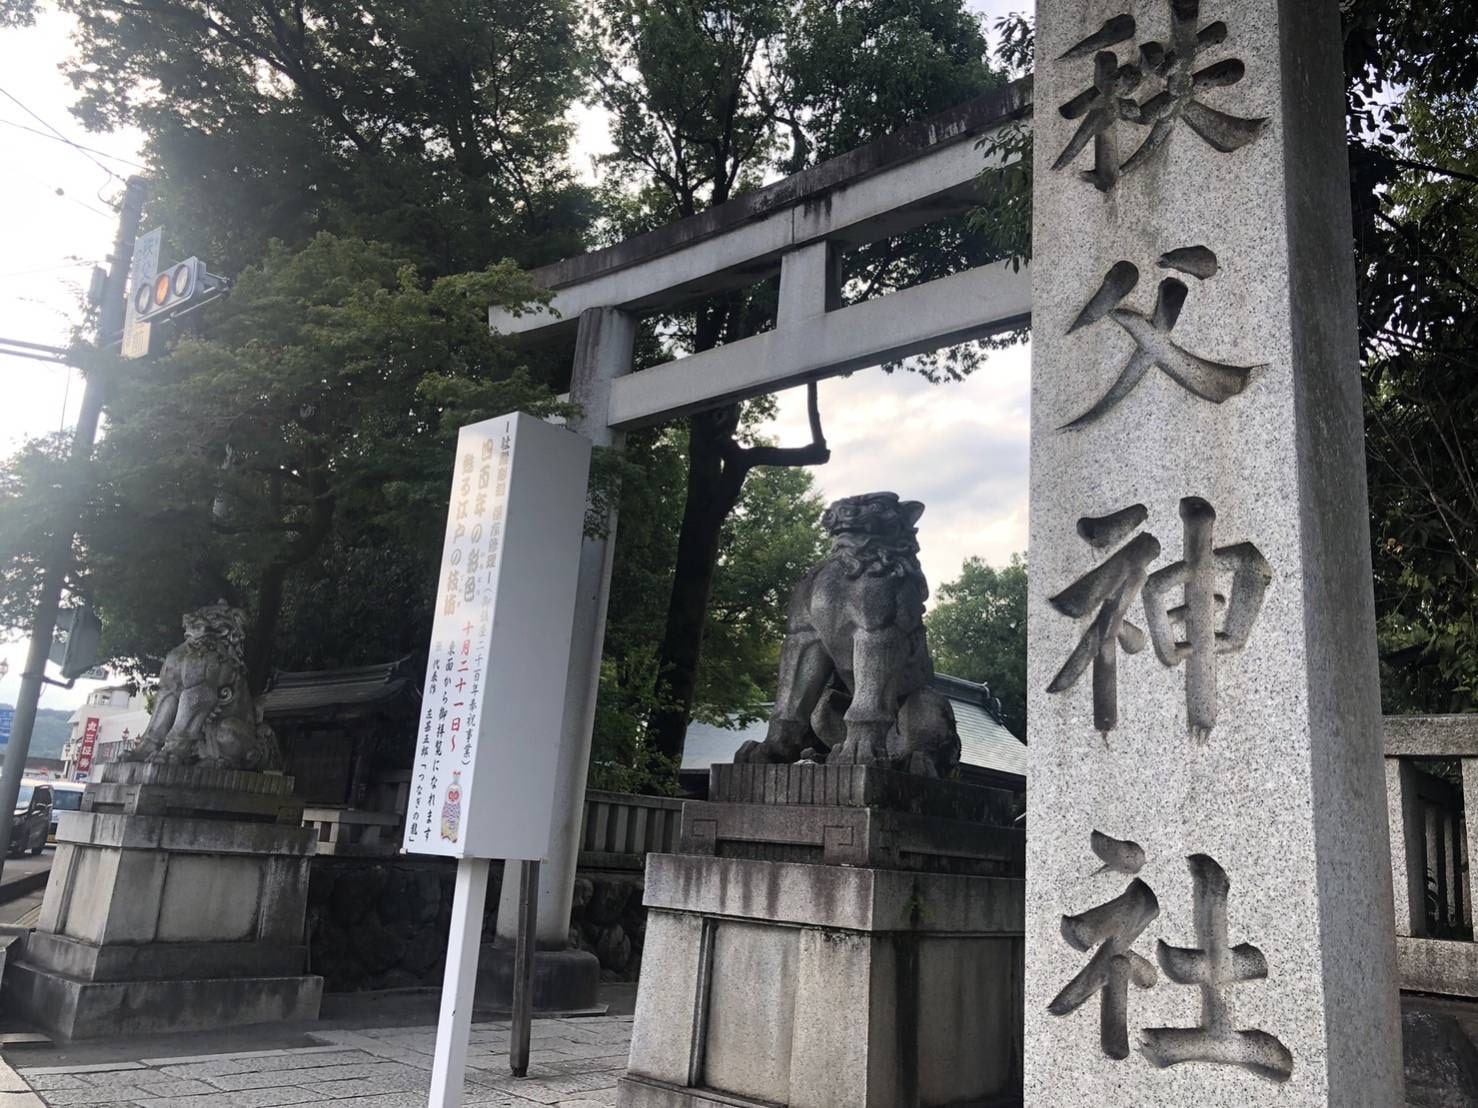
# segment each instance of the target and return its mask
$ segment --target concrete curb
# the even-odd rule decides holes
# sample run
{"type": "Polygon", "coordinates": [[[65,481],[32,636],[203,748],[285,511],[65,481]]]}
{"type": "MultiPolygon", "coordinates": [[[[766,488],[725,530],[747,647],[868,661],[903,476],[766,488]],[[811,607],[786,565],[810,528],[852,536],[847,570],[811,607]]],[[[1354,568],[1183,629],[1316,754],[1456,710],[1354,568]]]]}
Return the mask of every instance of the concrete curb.
{"type": "Polygon", "coordinates": [[[8,904],[25,896],[45,886],[50,876],[50,869],[34,874],[28,874],[13,881],[0,885],[0,905],[8,904]]]}

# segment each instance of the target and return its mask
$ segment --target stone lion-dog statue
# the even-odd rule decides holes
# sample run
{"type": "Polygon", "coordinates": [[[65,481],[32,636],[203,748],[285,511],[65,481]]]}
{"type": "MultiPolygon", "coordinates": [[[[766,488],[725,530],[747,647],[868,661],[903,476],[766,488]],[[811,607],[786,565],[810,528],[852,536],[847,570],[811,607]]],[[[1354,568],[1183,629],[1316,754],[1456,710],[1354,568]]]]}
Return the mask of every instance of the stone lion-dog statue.
{"type": "Polygon", "coordinates": [[[156,703],[147,726],[134,747],[126,754],[127,760],[259,771],[281,770],[283,761],[276,738],[254,707],[244,658],[245,614],[222,601],[183,616],[185,641],[169,653],[162,667],[156,703]]]}
{"type": "Polygon", "coordinates": [[[923,620],[928,587],[918,560],[917,524],[925,505],[902,500],[893,492],[878,492],[836,500],[822,516],[822,525],[832,537],[832,551],[803,577],[791,593],[786,637],[782,646],[775,705],[764,742],[748,741],[736,752],[735,762],[792,763],[803,758],[835,764],[877,765],[926,776],[952,777],[958,766],[961,747],[949,699],[929,686],[934,673],[923,620]]]}

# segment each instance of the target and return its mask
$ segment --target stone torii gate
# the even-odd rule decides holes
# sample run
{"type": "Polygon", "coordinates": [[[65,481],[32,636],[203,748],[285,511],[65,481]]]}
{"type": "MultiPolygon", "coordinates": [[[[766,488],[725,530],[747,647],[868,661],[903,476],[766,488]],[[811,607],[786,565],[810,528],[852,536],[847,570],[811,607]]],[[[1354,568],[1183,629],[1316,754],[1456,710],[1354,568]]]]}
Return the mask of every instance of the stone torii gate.
{"type": "MultiPolygon", "coordinates": [[[[550,313],[514,315],[496,308],[489,313],[492,329],[528,344],[577,336],[569,396],[584,413],[572,426],[599,446],[620,448],[626,431],[683,414],[1010,330],[1030,319],[1030,274],[1004,263],[984,265],[856,304],[839,307],[838,262],[841,252],[966,210],[979,200],[978,178],[987,165],[978,145],[1030,113],[1030,83],[1018,82],[733,201],[611,247],[544,267],[533,275],[553,293],[550,313]],[[778,315],[773,330],[632,374],[636,322],[643,315],[674,309],[712,292],[752,285],[780,273],[778,315]]],[[[546,1006],[570,1008],[593,1002],[595,967],[555,955],[567,939],[616,523],[613,516],[607,537],[584,541],[558,773],[556,852],[542,868],[537,940],[542,950],[546,1006]]],[[[498,913],[499,945],[485,958],[494,977],[506,977],[517,916],[517,882],[505,881],[498,913]]]]}
{"type": "MultiPolygon", "coordinates": [[[[1361,422],[1338,0],[1051,0],[1038,7],[1032,276],[988,265],[855,305],[838,306],[836,253],[962,209],[984,164],[977,142],[1030,110],[1026,85],[1015,85],[735,201],[619,245],[538,271],[559,316],[492,314],[493,328],[529,339],[578,328],[570,397],[584,410],[577,429],[599,445],[619,448],[625,429],[1033,322],[1030,672],[1030,831],[1027,856],[1025,1101],[1031,1105],[1263,1104],[1387,1108],[1404,1101],[1361,422]],[[636,318],[778,272],[781,298],[774,331],[631,374],[636,318]]],[[[585,541],[560,753],[559,846],[539,895],[539,941],[551,949],[565,945],[609,579],[611,540],[585,541]]],[[[510,881],[499,909],[500,936],[508,937],[517,912],[510,881]]]]}

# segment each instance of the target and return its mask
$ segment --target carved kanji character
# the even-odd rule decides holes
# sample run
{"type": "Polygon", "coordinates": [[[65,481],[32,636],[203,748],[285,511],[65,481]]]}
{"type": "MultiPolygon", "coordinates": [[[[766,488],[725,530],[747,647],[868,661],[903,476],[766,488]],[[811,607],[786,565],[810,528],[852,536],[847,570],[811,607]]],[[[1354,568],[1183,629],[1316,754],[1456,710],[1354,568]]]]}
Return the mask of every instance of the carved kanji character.
{"type": "Polygon", "coordinates": [[[1235,116],[1208,106],[1199,97],[1210,90],[1238,84],[1244,77],[1247,69],[1240,59],[1230,58],[1196,69],[1200,55],[1228,39],[1228,26],[1221,20],[1200,27],[1200,0],[1169,0],[1170,28],[1169,42],[1150,41],[1140,44],[1138,62],[1120,63],[1115,47],[1135,37],[1135,18],[1127,14],[1112,16],[1101,28],[1065,52],[1059,60],[1094,59],[1094,84],[1058,109],[1067,120],[1083,120],[1054,164],[1054,169],[1066,169],[1092,140],[1094,144],[1094,168],[1081,175],[1102,191],[1111,191],[1122,176],[1144,165],[1166,146],[1178,122],[1183,122],[1217,151],[1228,154],[1254,141],[1266,128],[1269,119],[1235,116]],[[1115,135],[1121,122],[1149,127],[1149,132],[1133,154],[1120,164],[1115,135]],[[1130,96],[1149,80],[1161,84],[1160,90],[1140,102],[1130,96]]]}
{"type": "Polygon", "coordinates": [[[1135,32],[1135,20],[1127,14],[1108,19],[1099,31],[1074,46],[1061,56],[1063,60],[1093,56],[1095,66],[1093,85],[1062,106],[1059,113],[1068,120],[1082,120],[1072,138],[1054,162],[1054,170],[1067,167],[1090,142],[1094,142],[1094,169],[1081,174],[1103,191],[1111,190],[1119,177],[1120,167],[1115,131],[1126,110],[1137,121],[1140,111],[1139,106],[1127,96],[1141,83],[1143,73],[1137,65],[1120,65],[1115,53],[1105,48],[1131,39],[1135,32]]]}
{"type": "MultiPolygon", "coordinates": [[[[1147,567],[1160,554],[1160,543],[1150,534],[1139,534],[1101,564],[1048,600],[1059,612],[1077,619],[1096,612],[1096,616],[1048,688],[1049,693],[1071,689],[1091,663],[1095,727],[1105,734],[1117,726],[1117,651],[1121,645],[1127,653],[1138,653],[1145,645],[1144,632],[1124,617],[1147,579],[1147,567]]],[[[1123,540],[1146,520],[1149,511],[1142,505],[1135,505],[1106,517],[1080,519],[1077,533],[1097,549],[1107,549],[1123,540]]]]}
{"type": "MultiPolygon", "coordinates": [[[[1145,989],[1156,984],[1157,975],[1153,965],[1130,948],[1142,932],[1159,914],[1159,904],[1152,889],[1136,877],[1117,898],[1075,916],[1062,917],[1062,936],[1073,949],[1084,952],[1098,946],[1087,965],[1061,990],[1048,1006],[1049,1013],[1062,1017],[1078,1009],[1096,993],[1101,995],[1100,1026],[1100,1047],[1109,1058],[1121,1060],[1129,1056],[1127,1021],[1129,983],[1145,989]]],[[[1101,870],[1127,871],[1122,859],[1138,859],[1138,866],[1143,864],[1143,850],[1135,843],[1116,840],[1095,831],[1093,835],[1094,850],[1105,864],[1101,870]]]]}
{"type": "MultiPolygon", "coordinates": [[[[1086,411],[1062,426],[1059,430],[1078,430],[1097,421],[1122,401],[1136,387],[1152,367],[1158,367],[1189,392],[1218,404],[1242,392],[1261,365],[1239,366],[1214,361],[1188,351],[1170,338],[1188,294],[1188,286],[1176,277],[1162,279],[1152,314],[1118,305],[1138,286],[1140,270],[1129,261],[1119,261],[1111,268],[1098,289],[1068,330],[1069,334],[1109,317],[1133,339],[1136,348],[1107,392],[1086,411]]],[[[1203,245],[1171,251],[1161,256],[1158,264],[1206,279],[1218,272],[1217,256],[1203,245]]]]}
{"type": "Polygon", "coordinates": [[[1145,617],[1157,655],[1166,666],[1186,665],[1185,682],[1188,726],[1196,741],[1205,742],[1217,718],[1217,655],[1242,650],[1260,611],[1272,573],[1269,564],[1251,542],[1213,549],[1214,508],[1200,497],[1186,497],[1180,503],[1184,539],[1183,559],[1148,576],[1143,586],[1145,617]],[[1215,592],[1218,575],[1231,574],[1230,598],[1215,592]],[[1175,604],[1171,594],[1183,588],[1183,603],[1175,604]],[[1223,628],[1217,629],[1218,613],[1224,609],[1223,628]]]}
{"type": "Polygon", "coordinates": [[[1269,119],[1241,117],[1223,113],[1204,104],[1196,95],[1206,90],[1233,85],[1244,79],[1246,68],[1241,59],[1227,59],[1198,70],[1194,66],[1202,52],[1225,41],[1229,32],[1225,22],[1215,21],[1200,29],[1200,0],[1170,0],[1171,26],[1170,43],[1149,42],[1140,47],[1142,70],[1164,79],[1165,89],[1148,99],[1124,110],[1124,118],[1152,127],[1149,134],[1121,169],[1127,174],[1143,164],[1167,143],[1177,121],[1182,121],[1218,152],[1230,153],[1254,141],[1266,127],[1269,119]]]}
{"type": "Polygon", "coordinates": [[[1279,1083],[1289,1080],[1293,1069],[1293,1055],[1279,1039],[1263,1030],[1237,1030],[1233,1023],[1226,994],[1229,985],[1268,977],[1268,964],[1261,950],[1247,942],[1230,947],[1228,921],[1229,880],[1222,866],[1204,853],[1188,857],[1194,888],[1194,927],[1198,948],[1176,948],[1160,940],[1157,944],[1157,959],[1168,979],[1177,984],[1200,986],[1202,998],[1202,1016],[1199,1028],[1154,1028],[1141,1031],[1140,1052],[1154,1065],[1161,1068],[1193,1062],[1235,1065],[1279,1083]]]}

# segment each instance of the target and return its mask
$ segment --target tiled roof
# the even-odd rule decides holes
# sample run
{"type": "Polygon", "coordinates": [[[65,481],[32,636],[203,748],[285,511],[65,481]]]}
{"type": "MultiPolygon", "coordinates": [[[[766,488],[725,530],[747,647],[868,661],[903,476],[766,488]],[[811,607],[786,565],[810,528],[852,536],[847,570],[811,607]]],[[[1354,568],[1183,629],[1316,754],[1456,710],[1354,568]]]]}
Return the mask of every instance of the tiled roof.
{"type": "Polygon", "coordinates": [[[367,707],[389,702],[404,695],[419,699],[419,683],[408,674],[408,657],[390,663],[328,671],[276,672],[260,698],[266,718],[283,717],[349,707],[367,707]]]}
{"type": "MultiPolygon", "coordinates": [[[[949,698],[953,707],[962,747],[962,763],[969,766],[1025,778],[1027,770],[1027,747],[1000,722],[998,707],[991,698],[987,686],[944,675],[937,675],[933,685],[949,698]]],[[[729,763],[740,744],[749,739],[762,740],[768,727],[763,720],[740,729],[727,729],[695,721],[688,728],[682,764],[683,771],[705,771],[712,763],[729,763]]]]}

